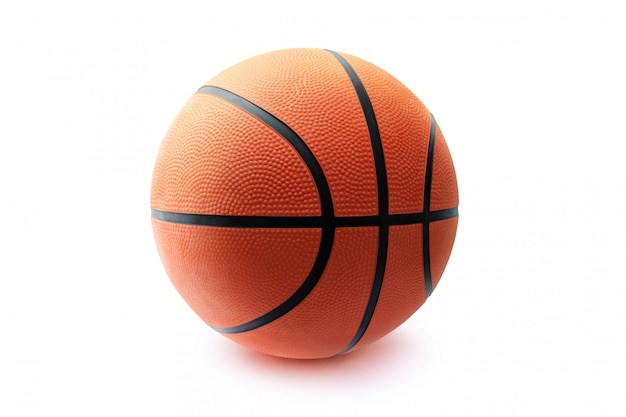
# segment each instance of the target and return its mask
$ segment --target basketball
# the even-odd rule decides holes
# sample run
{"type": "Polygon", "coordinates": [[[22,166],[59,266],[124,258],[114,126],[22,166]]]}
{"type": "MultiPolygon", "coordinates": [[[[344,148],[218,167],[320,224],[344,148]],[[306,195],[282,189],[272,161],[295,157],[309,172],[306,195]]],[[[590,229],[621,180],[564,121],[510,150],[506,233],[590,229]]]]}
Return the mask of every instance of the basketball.
{"type": "Polygon", "coordinates": [[[288,49],[258,55],[235,65],[216,75],[192,95],[174,120],[161,143],[153,172],[151,192],[151,219],[157,250],[171,282],[192,310],[211,328],[245,347],[274,356],[305,359],[334,357],[370,344],[404,323],[427,299],[439,283],[452,250],[458,222],[458,196],[456,174],[446,141],[433,115],[407,87],[379,67],[354,56],[323,49],[288,49]]]}

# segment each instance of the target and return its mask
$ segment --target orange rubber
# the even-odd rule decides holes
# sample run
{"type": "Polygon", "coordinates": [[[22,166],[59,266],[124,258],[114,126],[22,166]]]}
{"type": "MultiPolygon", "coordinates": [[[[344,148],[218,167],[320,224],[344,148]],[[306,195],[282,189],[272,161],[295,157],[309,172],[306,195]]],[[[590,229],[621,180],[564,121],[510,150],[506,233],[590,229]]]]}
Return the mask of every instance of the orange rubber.
{"type": "Polygon", "coordinates": [[[170,279],[187,303],[206,323],[241,345],[272,355],[294,358],[325,358],[359,348],[384,336],[410,317],[438,284],[453,247],[458,217],[458,195],[455,171],[447,144],[427,109],[411,91],[385,71],[357,57],[316,49],[289,49],[256,56],[225,70],[205,84],[229,93],[228,97],[201,91],[194,94],[176,117],[162,143],[154,169],[151,194],[152,220],[157,248],[170,279]],[[275,127],[280,123],[292,130],[309,150],[322,172],[317,172],[308,158],[275,127]],[[277,119],[274,125],[247,110],[248,102],[277,119]],[[368,125],[364,90],[375,114],[375,125],[368,125]],[[189,223],[170,221],[169,212],[189,219],[189,223]],[[320,178],[327,182],[330,197],[324,197],[320,178]],[[376,151],[376,142],[382,147],[382,155],[376,151]],[[350,67],[359,78],[349,75],[350,67]],[[385,177],[378,170],[384,166],[385,177]]]}

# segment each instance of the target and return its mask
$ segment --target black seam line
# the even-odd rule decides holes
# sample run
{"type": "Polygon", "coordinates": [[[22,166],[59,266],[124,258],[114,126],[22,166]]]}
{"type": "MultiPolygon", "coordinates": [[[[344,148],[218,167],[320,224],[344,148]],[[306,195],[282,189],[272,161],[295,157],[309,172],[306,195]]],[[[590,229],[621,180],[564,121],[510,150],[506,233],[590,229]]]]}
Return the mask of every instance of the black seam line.
{"type": "MultiPolygon", "coordinates": [[[[343,56],[336,52],[327,50],[331,54],[339,61],[351,81],[362,108],[363,114],[367,124],[373,153],[377,183],[379,217],[388,218],[388,189],[386,169],[382,143],[375,114],[371,101],[363,84],[355,70],[343,56]]],[[[363,318],[355,335],[348,345],[336,355],[342,354],[353,348],[359,341],[366,331],[373,316],[381,290],[386,266],[389,230],[389,225],[383,222],[379,229],[377,258],[374,278],[370,295],[363,318]]]]}
{"type": "Polygon", "coordinates": [[[332,250],[335,232],[335,228],[323,228],[320,243],[319,251],[313,266],[308,276],[303,283],[288,299],[272,310],[261,316],[248,322],[238,325],[230,327],[222,327],[210,326],[215,330],[221,333],[228,334],[240,333],[256,329],[265,325],[273,321],[286,314],[302,301],[313,289],[323,274],[332,250]]]}
{"type": "Polygon", "coordinates": [[[290,127],[273,115],[262,108],[242,97],[222,88],[214,86],[202,86],[198,92],[210,94],[221,98],[247,112],[267,125],[291,144],[300,155],[311,173],[319,193],[322,215],[322,217],[332,217],[334,212],[330,189],[324,173],[319,163],[304,141],[290,127]]]}
{"type": "Polygon", "coordinates": [[[344,57],[335,51],[326,50],[338,60],[348,75],[353,85],[362,108],[369,132],[373,153],[378,190],[378,210],[380,215],[384,216],[388,214],[388,194],[387,175],[382,144],[377,122],[371,101],[363,84],[356,72],[344,57]]]}
{"type": "MultiPolygon", "coordinates": [[[[229,228],[316,228],[331,227],[335,228],[348,227],[358,227],[379,226],[385,224],[392,226],[402,225],[423,224],[428,220],[424,212],[414,213],[389,215],[385,218],[378,216],[356,216],[334,217],[326,220],[320,216],[239,216],[197,214],[174,212],[151,209],[151,217],[157,220],[172,223],[196,226],[208,226],[229,228]]],[[[429,212],[428,221],[433,222],[458,217],[458,207],[429,212]]]]}
{"type": "Polygon", "coordinates": [[[432,181],[434,158],[434,153],[436,134],[436,121],[433,115],[430,113],[431,122],[428,147],[424,191],[424,209],[425,221],[423,225],[422,240],[424,276],[426,295],[428,298],[432,293],[433,289],[432,284],[432,278],[430,260],[430,231],[429,224],[431,220],[430,203],[431,199],[432,181]]]}
{"type": "Polygon", "coordinates": [[[242,324],[228,327],[212,327],[218,332],[231,334],[249,331],[265,325],[286,314],[304,300],[317,284],[323,274],[329,260],[334,240],[335,228],[327,225],[334,216],[334,211],[331,193],[326,177],[319,163],[304,141],[288,126],[272,114],[244,98],[224,89],[213,86],[203,86],[198,91],[202,93],[211,94],[227,101],[261,121],[273,130],[294,147],[308,168],[316,185],[319,194],[321,210],[321,217],[323,221],[320,244],[315,261],[308,275],[301,285],[289,298],[273,309],[257,318],[242,324]]]}

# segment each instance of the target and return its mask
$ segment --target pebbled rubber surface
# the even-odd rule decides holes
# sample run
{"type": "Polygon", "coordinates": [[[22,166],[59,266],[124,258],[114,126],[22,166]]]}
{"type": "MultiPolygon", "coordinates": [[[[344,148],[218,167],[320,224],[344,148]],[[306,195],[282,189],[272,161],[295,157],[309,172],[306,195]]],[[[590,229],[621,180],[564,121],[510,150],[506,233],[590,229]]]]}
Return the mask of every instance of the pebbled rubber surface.
{"type": "Polygon", "coordinates": [[[432,115],[404,85],[375,65],[346,54],[340,54],[360,78],[375,114],[386,174],[385,185],[376,175],[374,143],[364,117],[362,104],[345,69],[333,54],[321,49],[292,49],[263,54],[233,66],[207,82],[207,92],[195,93],[177,116],[162,143],[153,174],[151,207],[161,212],[229,216],[226,226],[182,224],[152,218],[157,248],[171,281],[188,304],[206,323],[240,344],[272,355],[296,358],[323,358],[366,345],[389,333],[412,315],[427,300],[424,253],[428,253],[428,266],[433,288],[438,284],[451,252],[456,232],[458,197],[454,167],[445,140],[438,126],[434,145],[429,212],[439,211],[437,219],[424,214],[425,179],[432,115]],[[230,99],[231,95],[257,107],[293,131],[314,160],[313,165],[276,129],[230,99]],[[379,208],[381,185],[388,190],[388,207],[379,208]],[[289,224],[289,228],[245,226],[266,224],[289,224]],[[327,197],[318,186],[325,181],[330,189],[327,197]],[[226,90],[228,96],[211,95],[211,91],[226,90]],[[375,293],[377,270],[380,274],[379,293],[375,293]],[[253,222],[237,222],[247,216],[256,216],[253,222]],[[299,217],[309,226],[296,228],[299,217]],[[322,172],[313,173],[310,167],[318,165],[322,172]],[[272,223],[271,218],[288,218],[272,223]],[[371,318],[364,314],[372,308],[371,318]]]}

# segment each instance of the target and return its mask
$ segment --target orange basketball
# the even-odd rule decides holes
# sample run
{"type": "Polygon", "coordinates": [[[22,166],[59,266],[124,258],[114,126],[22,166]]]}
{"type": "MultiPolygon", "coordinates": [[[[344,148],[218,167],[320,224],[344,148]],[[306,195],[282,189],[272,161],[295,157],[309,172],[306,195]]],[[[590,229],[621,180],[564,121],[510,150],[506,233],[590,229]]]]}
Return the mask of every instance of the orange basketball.
{"type": "Polygon", "coordinates": [[[262,54],[244,61],[220,73],[195,92],[173,122],[162,143],[154,169],[151,194],[152,223],[158,251],[172,283],[193,310],[212,328],[243,346],[273,355],[294,358],[329,358],[370,344],[403,323],[422,305],[439,282],[453,246],[458,220],[458,197],[455,171],[446,142],[433,116],[410,90],[382,69],[354,56],[321,49],[289,49],[262,54]]]}

